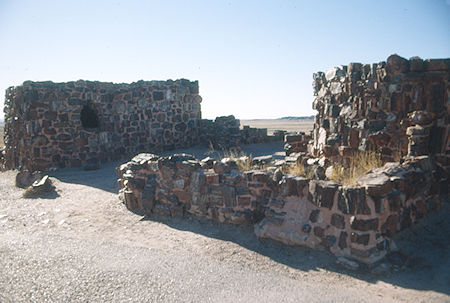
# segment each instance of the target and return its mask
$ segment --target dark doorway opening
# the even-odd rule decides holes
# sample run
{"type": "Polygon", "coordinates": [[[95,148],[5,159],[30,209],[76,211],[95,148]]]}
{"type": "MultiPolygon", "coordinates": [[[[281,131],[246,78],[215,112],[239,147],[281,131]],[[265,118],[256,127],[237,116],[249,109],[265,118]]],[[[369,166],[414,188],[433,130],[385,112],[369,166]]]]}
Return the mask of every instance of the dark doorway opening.
{"type": "Polygon", "coordinates": [[[90,103],[88,103],[82,109],[80,117],[82,125],[85,128],[98,128],[99,126],[99,120],[98,115],[96,111],[90,103]]]}

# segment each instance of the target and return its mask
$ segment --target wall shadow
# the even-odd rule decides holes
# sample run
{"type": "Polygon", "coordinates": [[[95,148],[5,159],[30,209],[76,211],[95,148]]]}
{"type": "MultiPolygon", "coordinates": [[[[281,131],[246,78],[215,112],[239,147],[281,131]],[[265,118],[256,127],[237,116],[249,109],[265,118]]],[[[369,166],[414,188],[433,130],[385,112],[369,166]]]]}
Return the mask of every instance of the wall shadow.
{"type": "MultiPolygon", "coordinates": [[[[405,288],[432,291],[450,295],[450,240],[450,210],[449,203],[444,203],[443,207],[410,230],[403,232],[393,239],[401,252],[392,255],[385,260],[392,268],[391,272],[380,274],[371,273],[366,270],[351,271],[337,264],[334,256],[325,252],[302,247],[291,247],[280,244],[271,240],[259,239],[255,236],[252,226],[237,226],[222,224],[196,218],[173,219],[156,216],[145,217],[141,220],[151,220],[165,224],[175,229],[196,233],[208,237],[235,243],[257,253],[268,257],[276,262],[301,271],[314,271],[323,269],[351,276],[369,283],[374,283],[381,281],[405,288]]],[[[117,177],[115,173],[115,168],[129,160],[122,160],[103,164],[99,170],[85,171],[81,168],[67,168],[48,173],[49,175],[63,182],[85,185],[113,193],[118,193],[117,177]]],[[[250,145],[244,152],[253,151],[253,156],[266,155],[282,150],[282,142],[250,145]]],[[[210,151],[206,148],[193,148],[161,153],[159,155],[168,155],[181,152],[190,153],[200,159],[210,151]]]]}
{"type": "Polygon", "coordinates": [[[420,223],[412,229],[402,233],[393,240],[400,250],[393,253],[382,261],[390,266],[390,271],[377,274],[363,267],[356,271],[349,270],[336,263],[336,257],[326,252],[303,247],[287,246],[268,239],[258,239],[253,232],[253,226],[234,226],[191,217],[181,219],[167,218],[154,215],[144,216],[141,220],[149,220],[165,224],[174,229],[196,233],[208,237],[232,242],[257,253],[268,257],[276,262],[301,271],[315,271],[322,269],[350,276],[371,283],[381,281],[404,288],[426,291],[433,291],[450,295],[450,244],[450,222],[447,218],[450,213],[449,205],[445,205],[439,213],[431,214],[428,220],[420,223]]]}

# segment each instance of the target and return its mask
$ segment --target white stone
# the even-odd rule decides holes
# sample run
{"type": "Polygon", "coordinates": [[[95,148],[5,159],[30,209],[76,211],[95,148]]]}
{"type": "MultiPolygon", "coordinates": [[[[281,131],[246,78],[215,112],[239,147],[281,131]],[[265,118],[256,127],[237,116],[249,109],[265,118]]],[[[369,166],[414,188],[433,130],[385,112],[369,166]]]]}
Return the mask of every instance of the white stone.
{"type": "Polygon", "coordinates": [[[332,94],[338,94],[342,92],[342,87],[341,83],[337,82],[332,82],[330,86],[330,90],[332,94]]]}

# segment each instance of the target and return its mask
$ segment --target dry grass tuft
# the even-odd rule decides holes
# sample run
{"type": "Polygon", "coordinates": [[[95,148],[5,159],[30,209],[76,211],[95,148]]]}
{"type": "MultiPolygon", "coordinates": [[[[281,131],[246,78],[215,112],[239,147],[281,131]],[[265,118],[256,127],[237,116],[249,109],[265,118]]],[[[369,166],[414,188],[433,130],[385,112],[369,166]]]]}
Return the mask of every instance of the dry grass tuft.
{"type": "Polygon", "coordinates": [[[353,156],[350,161],[350,165],[348,168],[344,168],[342,165],[338,164],[333,165],[333,169],[332,173],[331,180],[342,183],[344,185],[353,185],[357,183],[357,179],[367,173],[371,169],[381,167],[383,163],[379,154],[373,151],[365,152],[359,151],[353,156]]]}
{"type": "Polygon", "coordinates": [[[2,122],[0,122],[0,148],[4,146],[5,145],[4,142],[4,126],[2,122]]]}
{"type": "Polygon", "coordinates": [[[289,174],[291,175],[305,177],[306,175],[306,171],[303,165],[297,162],[292,166],[284,166],[282,170],[283,173],[285,174],[289,174]]]}
{"type": "Polygon", "coordinates": [[[252,161],[253,159],[252,155],[248,156],[246,155],[242,152],[234,149],[231,149],[227,151],[223,151],[223,158],[228,158],[236,162],[239,170],[242,171],[248,171],[253,169],[252,161]]]}

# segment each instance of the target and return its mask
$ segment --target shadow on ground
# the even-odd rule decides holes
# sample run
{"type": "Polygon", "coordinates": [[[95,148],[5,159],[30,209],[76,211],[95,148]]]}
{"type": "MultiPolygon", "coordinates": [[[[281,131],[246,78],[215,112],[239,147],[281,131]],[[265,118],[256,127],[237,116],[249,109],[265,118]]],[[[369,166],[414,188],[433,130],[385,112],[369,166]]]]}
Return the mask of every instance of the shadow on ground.
{"type": "Polygon", "coordinates": [[[386,258],[383,262],[391,266],[391,269],[387,272],[379,274],[370,273],[366,268],[358,271],[351,271],[337,264],[335,257],[326,252],[307,248],[286,246],[267,239],[257,239],[251,226],[232,226],[195,218],[174,219],[157,216],[143,217],[142,220],[149,220],[165,224],[175,229],[192,232],[224,241],[230,241],[257,253],[268,257],[277,262],[301,271],[315,271],[319,268],[347,275],[372,283],[381,281],[409,289],[433,291],[450,295],[450,242],[450,222],[448,218],[450,211],[449,205],[445,205],[439,213],[431,214],[427,221],[419,224],[414,228],[404,232],[398,236],[394,240],[399,250],[386,258]]]}
{"type": "MultiPolygon", "coordinates": [[[[390,256],[386,261],[392,266],[393,270],[379,275],[362,271],[356,272],[348,270],[337,265],[333,256],[325,252],[299,247],[290,247],[268,240],[258,240],[253,231],[253,227],[231,226],[193,218],[183,219],[171,219],[154,216],[144,218],[141,220],[150,220],[163,223],[175,229],[196,233],[208,237],[232,242],[287,266],[302,271],[311,271],[323,269],[344,274],[372,283],[382,281],[405,288],[420,290],[429,290],[450,295],[450,219],[450,207],[447,202],[438,212],[432,214],[424,221],[411,230],[403,232],[394,239],[400,251],[390,256]]],[[[117,178],[114,168],[127,161],[120,161],[105,164],[97,171],[85,171],[73,168],[52,172],[51,176],[63,182],[81,184],[114,193],[118,193],[117,178]]],[[[282,149],[282,142],[267,144],[250,145],[243,147],[243,151],[254,156],[272,154],[282,149]]],[[[179,152],[189,153],[201,158],[208,155],[208,148],[193,148],[176,151],[161,153],[161,155],[168,155],[179,152]]]]}

